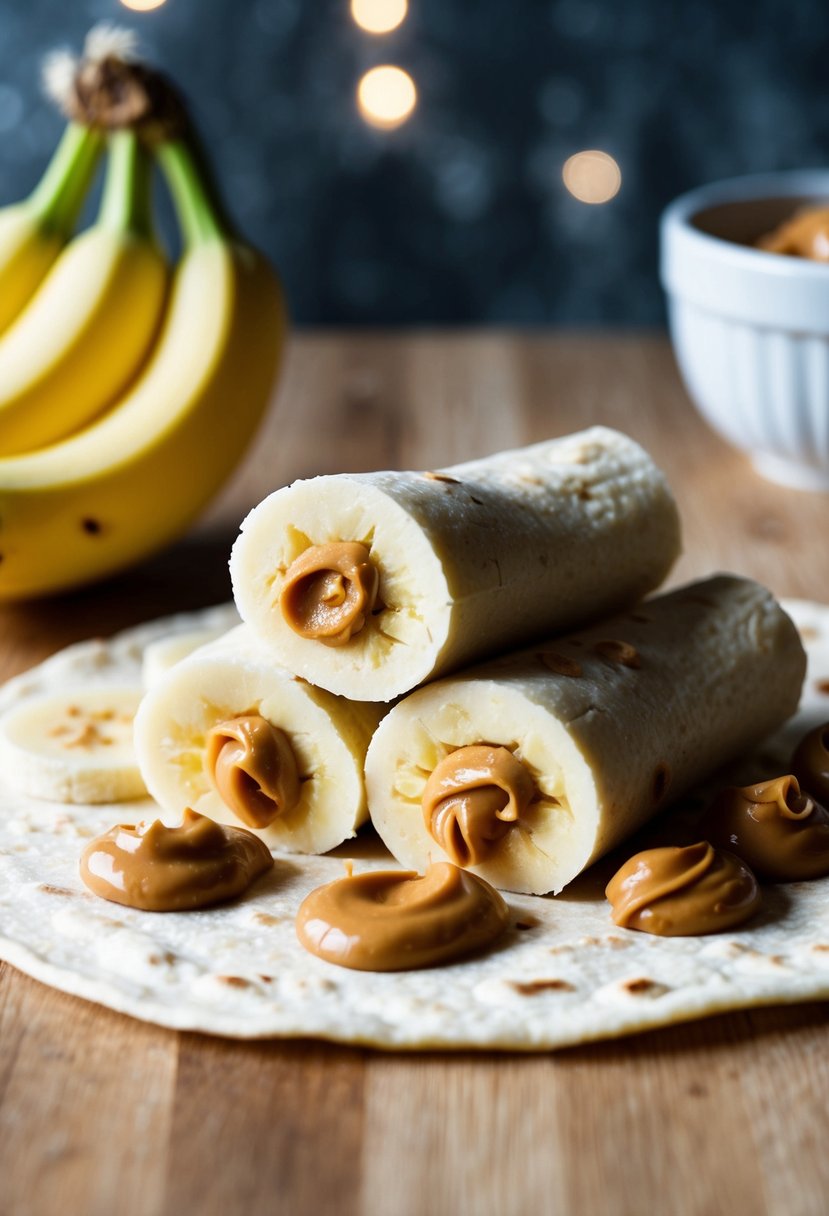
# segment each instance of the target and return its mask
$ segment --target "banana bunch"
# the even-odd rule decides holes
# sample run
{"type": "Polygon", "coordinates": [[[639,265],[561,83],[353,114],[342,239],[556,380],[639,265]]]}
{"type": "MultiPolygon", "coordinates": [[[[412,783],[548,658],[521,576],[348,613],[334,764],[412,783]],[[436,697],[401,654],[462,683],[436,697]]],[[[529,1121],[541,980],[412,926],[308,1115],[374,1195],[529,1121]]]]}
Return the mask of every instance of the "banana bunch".
{"type": "Polygon", "coordinates": [[[110,575],[151,554],[184,531],[238,463],[265,411],[279,366],[286,330],[286,311],[278,279],[263,257],[233,235],[203,171],[181,108],[162,78],[123,57],[123,43],[82,60],[71,77],[70,123],[44,178],[29,199],[0,214],[0,601],[54,593],[110,575]],[[150,178],[154,161],[167,183],[182,234],[182,252],[172,272],[153,230],[150,178]],[[107,166],[99,213],[89,229],[73,238],[72,229],[104,147],[107,166]]]}

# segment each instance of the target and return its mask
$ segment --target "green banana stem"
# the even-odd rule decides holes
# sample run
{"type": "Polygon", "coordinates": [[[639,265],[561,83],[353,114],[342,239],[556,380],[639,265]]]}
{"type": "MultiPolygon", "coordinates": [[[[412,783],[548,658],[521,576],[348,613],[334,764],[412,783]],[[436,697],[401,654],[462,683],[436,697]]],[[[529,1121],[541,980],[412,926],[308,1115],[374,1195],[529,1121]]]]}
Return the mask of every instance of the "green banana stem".
{"type": "Polygon", "coordinates": [[[229,237],[229,228],[223,216],[221,205],[205,174],[200,167],[190,143],[182,139],[172,139],[161,142],[154,150],[171,193],[180,226],[185,247],[190,248],[209,241],[226,241],[229,237]]]}
{"type": "Polygon", "coordinates": [[[135,131],[125,128],[111,133],[108,140],[108,165],[97,223],[101,226],[119,232],[127,232],[149,240],[153,235],[151,192],[151,161],[135,131]]]}
{"type": "Polygon", "coordinates": [[[103,148],[103,139],[101,133],[80,123],[69,122],[41,180],[29,197],[28,203],[46,230],[68,236],[74,227],[90,185],[103,148]]]}

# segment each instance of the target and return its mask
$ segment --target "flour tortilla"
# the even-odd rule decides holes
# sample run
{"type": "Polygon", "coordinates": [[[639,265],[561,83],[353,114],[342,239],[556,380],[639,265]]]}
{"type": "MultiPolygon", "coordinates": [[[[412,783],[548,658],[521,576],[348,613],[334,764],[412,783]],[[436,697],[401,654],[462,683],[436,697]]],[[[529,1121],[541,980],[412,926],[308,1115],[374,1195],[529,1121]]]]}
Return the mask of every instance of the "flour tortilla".
{"type": "Polygon", "coordinates": [[[247,516],[231,553],[230,570],[238,612],[280,664],[321,688],[358,701],[387,701],[483,656],[510,650],[525,642],[606,616],[638,601],[662,583],[680,552],[680,520],[670,488],[648,454],[628,436],[602,426],[434,472],[390,471],[317,477],[274,491],[247,516]],[[277,606],[288,566],[311,545],[355,540],[367,545],[379,573],[382,607],[347,644],[334,647],[295,634],[277,606]]]}
{"type": "MultiPolygon", "coordinates": [[[[78,876],[78,859],[85,842],[116,822],[155,816],[150,802],[108,806],[69,806],[37,801],[0,788],[0,956],[31,976],[62,990],[158,1025],[240,1038],[311,1036],[390,1049],[501,1049],[533,1051],[610,1038],[747,1006],[829,998],[829,880],[766,887],[762,912],[738,932],[708,937],[662,939],[615,927],[602,888],[616,865],[639,846],[691,839],[700,801],[690,802],[575,882],[556,898],[507,895],[513,926],[492,953],[451,966],[410,973],[374,974],[341,970],[306,953],[295,938],[294,914],[307,891],[344,873],[343,858],[354,858],[356,871],[392,865],[370,834],[342,847],[335,856],[316,858],[277,855],[275,868],[236,903],[192,913],[151,914],[107,903],[87,893],[78,876]]],[[[180,617],[134,629],[108,642],[82,642],[0,689],[0,712],[35,693],[82,682],[139,679],[143,649],[152,639],[203,624],[198,617],[180,617]]],[[[811,661],[800,712],[755,758],[739,764],[728,776],[741,782],[784,770],[791,748],[803,732],[829,717],[829,698],[818,685],[829,677],[829,607],[793,601],[786,606],[800,628],[811,661]]]]}

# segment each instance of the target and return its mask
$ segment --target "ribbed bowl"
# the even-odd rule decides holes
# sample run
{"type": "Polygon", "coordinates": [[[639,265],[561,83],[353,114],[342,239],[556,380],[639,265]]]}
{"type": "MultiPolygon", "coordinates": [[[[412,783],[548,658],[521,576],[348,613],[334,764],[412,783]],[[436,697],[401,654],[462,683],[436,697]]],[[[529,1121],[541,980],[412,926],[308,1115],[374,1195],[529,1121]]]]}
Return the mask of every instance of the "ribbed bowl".
{"type": "Polygon", "coordinates": [[[750,455],[758,470],[770,479],[803,489],[829,489],[829,264],[767,253],[752,247],[755,241],[802,206],[829,202],[829,171],[805,171],[730,179],[678,197],[663,213],[661,224],[661,281],[667,295],[670,330],[677,359],[690,396],[710,424],[727,440],[750,455]]]}

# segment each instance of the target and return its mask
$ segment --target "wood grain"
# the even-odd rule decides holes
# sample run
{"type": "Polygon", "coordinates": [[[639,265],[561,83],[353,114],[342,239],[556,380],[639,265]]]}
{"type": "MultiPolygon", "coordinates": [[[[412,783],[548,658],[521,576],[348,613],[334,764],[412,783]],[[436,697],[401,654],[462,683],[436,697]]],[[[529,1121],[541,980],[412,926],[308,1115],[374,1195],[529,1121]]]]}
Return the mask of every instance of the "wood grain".
{"type": "MultiPolygon", "coordinates": [[[[351,1216],[522,1216],[526,1213],[704,1216],[732,1213],[808,1216],[828,1211],[829,1043],[825,1005],[752,1011],[539,1058],[481,1055],[395,1057],[310,1043],[241,1044],[162,1031],[51,991],[0,963],[0,1212],[7,1216],[71,1213],[137,1216],[253,1216],[277,1212],[351,1216]]],[[[706,429],[684,397],[666,340],[661,335],[423,334],[405,336],[317,334],[296,337],[277,406],[244,467],[194,532],[169,552],[97,588],[48,602],[0,609],[0,677],[11,675],[72,640],[229,597],[225,560],[242,515],[269,490],[300,475],[386,466],[432,467],[601,422],[625,429],[646,445],[669,474],[683,510],[686,549],[672,582],[727,568],[758,577],[780,594],[829,600],[829,549],[822,540],[829,498],[772,487],[706,429]]]]}

